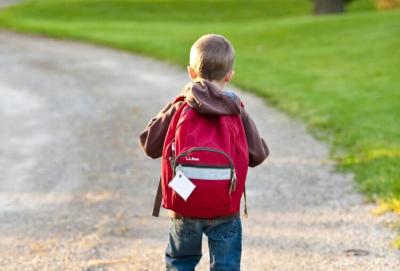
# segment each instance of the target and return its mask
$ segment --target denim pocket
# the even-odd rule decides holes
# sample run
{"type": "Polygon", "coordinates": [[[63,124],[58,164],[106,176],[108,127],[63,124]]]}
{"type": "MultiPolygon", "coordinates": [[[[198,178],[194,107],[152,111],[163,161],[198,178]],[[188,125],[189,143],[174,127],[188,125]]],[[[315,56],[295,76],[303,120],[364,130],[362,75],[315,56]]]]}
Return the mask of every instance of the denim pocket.
{"type": "Polygon", "coordinates": [[[234,218],[236,219],[228,220],[229,221],[224,220],[220,221],[216,220],[215,226],[211,228],[207,234],[208,235],[213,236],[211,237],[215,240],[223,240],[231,238],[238,235],[240,236],[242,231],[240,218],[234,218]]]}
{"type": "Polygon", "coordinates": [[[177,219],[172,219],[174,230],[177,236],[184,238],[188,238],[197,233],[198,231],[198,229],[196,221],[184,218],[179,218],[177,219]]]}

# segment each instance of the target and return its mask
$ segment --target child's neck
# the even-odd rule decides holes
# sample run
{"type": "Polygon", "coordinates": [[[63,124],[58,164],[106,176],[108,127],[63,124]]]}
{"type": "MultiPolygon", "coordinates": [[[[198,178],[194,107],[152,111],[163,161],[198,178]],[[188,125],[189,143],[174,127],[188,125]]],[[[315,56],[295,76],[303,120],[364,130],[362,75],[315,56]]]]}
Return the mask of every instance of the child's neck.
{"type": "MultiPolygon", "coordinates": [[[[207,80],[213,83],[218,86],[221,91],[223,90],[226,84],[227,83],[223,80],[207,80]]],[[[198,78],[202,80],[206,80],[208,79],[198,78]]]]}
{"type": "Polygon", "coordinates": [[[225,86],[226,83],[223,81],[219,81],[214,80],[210,81],[212,82],[218,86],[219,86],[220,90],[223,90],[225,86]]]}

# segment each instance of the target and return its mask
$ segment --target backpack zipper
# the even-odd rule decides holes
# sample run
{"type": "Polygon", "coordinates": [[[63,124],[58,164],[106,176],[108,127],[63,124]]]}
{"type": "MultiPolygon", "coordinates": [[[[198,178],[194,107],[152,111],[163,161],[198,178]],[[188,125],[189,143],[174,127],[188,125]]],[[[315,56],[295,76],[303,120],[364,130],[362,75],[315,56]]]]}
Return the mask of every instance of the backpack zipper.
{"type": "MultiPolygon", "coordinates": [[[[223,151],[207,147],[194,147],[180,154],[174,159],[173,160],[173,175],[175,176],[176,172],[176,168],[180,165],[176,166],[176,163],[178,159],[196,151],[207,151],[211,152],[218,153],[224,156],[228,159],[230,166],[231,172],[230,185],[229,190],[229,194],[236,190],[236,184],[237,180],[236,173],[234,168],[234,164],[232,160],[228,154],[223,151]]],[[[173,150],[175,154],[175,147],[173,144],[173,150]]]]}

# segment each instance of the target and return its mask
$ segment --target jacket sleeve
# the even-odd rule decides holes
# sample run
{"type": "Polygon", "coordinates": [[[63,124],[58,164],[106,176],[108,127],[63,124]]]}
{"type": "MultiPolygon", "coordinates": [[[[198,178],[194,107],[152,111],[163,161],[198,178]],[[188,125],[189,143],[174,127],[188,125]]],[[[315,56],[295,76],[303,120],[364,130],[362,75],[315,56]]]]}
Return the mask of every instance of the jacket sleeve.
{"type": "Polygon", "coordinates": [[[253,120],[251,118],[246,110],[242,106],[241,117],[245,132],[248,146],[249,154],[249,166],[254,167],[260,164],[267,158],[269,154],[269,150],[263,138],[261,138],[253,120]]]}
{"type": "Polygon", "coordinates": [[[168,104],[153,118],[151,120],[143,132],[139,136],[139,142],[141,147],[145,154],[154,159],[161,157],[163,145],[170,122],[174,114],[182,103],[182,101],[175,101],[168,104]]]}

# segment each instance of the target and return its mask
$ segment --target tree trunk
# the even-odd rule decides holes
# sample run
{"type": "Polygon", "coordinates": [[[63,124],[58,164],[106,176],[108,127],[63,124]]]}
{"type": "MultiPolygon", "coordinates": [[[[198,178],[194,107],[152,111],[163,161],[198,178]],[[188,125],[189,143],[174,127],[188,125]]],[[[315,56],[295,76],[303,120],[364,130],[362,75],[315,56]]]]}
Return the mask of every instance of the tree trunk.
{"type": "Polygon", "coordinates": [[[315,14],[322,14],[337,13],[341,13],[345,11],[345,0],[315,0],[314,9],[315,14]]]}

